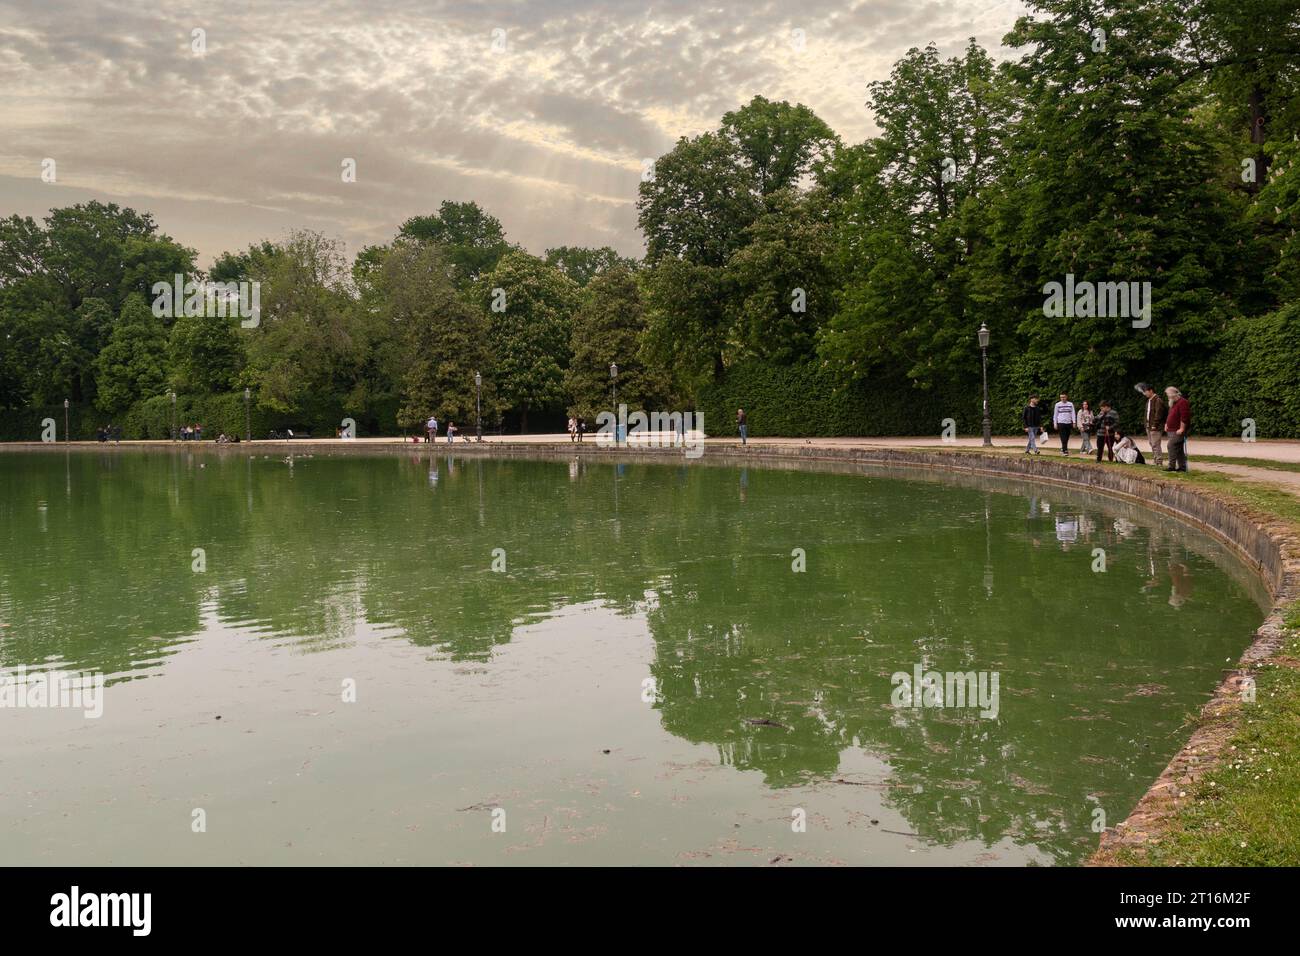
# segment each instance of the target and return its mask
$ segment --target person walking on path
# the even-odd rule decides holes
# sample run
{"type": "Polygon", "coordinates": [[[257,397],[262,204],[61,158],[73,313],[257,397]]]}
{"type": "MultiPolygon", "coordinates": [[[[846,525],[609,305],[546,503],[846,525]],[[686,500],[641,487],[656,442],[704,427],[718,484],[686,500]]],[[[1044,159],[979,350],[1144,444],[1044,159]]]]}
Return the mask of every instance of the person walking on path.
{"type": "Polygon", "coordinates": [[[1070,436],[1076,420],[1076,413],[1074,405],[1069,401],[1067,393],[1061,393],[1060,398],[1053,411],[1053,423],[1059,435],[1062,455],[1067,457],[1069,453],[1068,447],[1070,436]]]}
{"type": "Polygon", "coordinates": [[[1094,422],[1094,416],[1088,401],[1083,401],[1078,412],[1077,424],[1081,437],[1081,452],[1086,454],[1091,452],[1091,434],[1094,422]]]}
{"type": "Polygon", "coordinates": [[[1114,444],[1119,426],[1119,416],[1108,401],[1102,401],[1100,412],[1096,418],[1097,438],[1096,461],[1101,463],[1104,450],[1110,462],[1115,462],[1114,444]]]}
{"type": "Polygon", "coordinates": [[[1145,417],[1145,426],[1152,453],[1154,464],[1159,468],[1163,462],[1162,438],[1167,414],[1164,401],[1150,384],[1142,383],[1138,387],[1147,398],[1145,417]]]}
{"type": "Polygon", "coordinates": [[[742,407],[737,410],[737,425],[742,444],[743,445],[747,444],[747,417],[742,407]]]}
{"type": "Polygon", "coordinates": [[[1026,454],[1039,454],[1036,441],[1042,423],[1043,411],[1039,405],[1039,398],[1037,394],[1032,394],[1022,414],[1022,422],[1028,436],[1027,446],[1025,450],[1026,454]]]}
{"type": "Polygon", "coordinates": [[[446,435],[448,444],[452,444],[454,441],[455,434],[457,430],[453,422],[448,421],[446,435]]]}
{"type": "Polygon", "coordinates": [[[426,422],[427,438],[427,443],[432,443],[437,440],[438,424],[436,417],[432,415],[426,422]]]}
{"type": "Polygon", "coordinates": [[[1171,472],[1187,472],[1186,438],[1190,427],[1190,404],[1177,388],[1170,386],[1165,391],[1170,403],[1169,411],[1164,425],[1168,446],[1169,465],[1165,470],[1171,472]]]}
{"type": "Polygon", "coordinates": [[[577,432],[577,423],[575,417],[570,416],[568,420],[567,427],[571,443],[576,442],[577,432]]]}

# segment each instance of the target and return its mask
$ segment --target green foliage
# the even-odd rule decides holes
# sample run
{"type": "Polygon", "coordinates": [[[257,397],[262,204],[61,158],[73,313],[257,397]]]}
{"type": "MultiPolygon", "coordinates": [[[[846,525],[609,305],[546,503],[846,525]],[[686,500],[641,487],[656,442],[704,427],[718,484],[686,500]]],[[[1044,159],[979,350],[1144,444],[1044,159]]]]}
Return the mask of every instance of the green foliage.
{"type": "Polygon", "coordinates": [[[161,319],[155,317],[142,295],[132,294],[127,300],[107,344],[96,359],[99,386],[97,404],[102,411],[116,414],[124,411],[136,400],[161,393],[166,383],[167,342],[161,319]]]}
{"type": "Polygon", "coordinates": [[[437,214],[412,217],[402,224],[399,234],[401,238],[440,246],[454,270],[458,286],[464,291],[493,270],[510,248],[500,221],[488,214],[475,202],[443,201],[437,214]]]}
{"type": "Polygon", "coordinates": [[[171,371],[170,380],[173,388],[182,392],[212,393],[228,390],[234,386],[244,366],[244,349],[238,333],[238,322],[233,318],[213,316],[181,317],[175,320],[169,337],[168,354],[171,371]]]}
{"type": "Polygon", "coordinates": [[[526,431],[529,412],[559,411],[564,401],[563,379],[570,357],[571,318],[579,300],[579,287],[557,269],[526,253],[514,252],[503,258],[487,279],[482,304],[489,316],[489,342],[494,361],[494,378],[504,403],[519,412],[522,430],[526,431]]]}
{"type": "Polygon", "coordinates": [[[585,287],[595,278],[614,269],[634,270],[637,264],[635,260],[621,256],[613,249],[607,246],[595,248],[568,246],[560,246],[547,249],[544,256],[544,262],[555,267],[581,287],[585,287]]]}
{"type": "Polygon", "coordinates": [[[569,398],[568,413],[592,421],[600,411],[610,410],[612,401],[610,367],[613,362],[618,366],[617,393],[619,403],[628,405],[630,410],[671,411],[667,374],[661,369],[646,364],[638,352],[645,325],[644,310],[635,275],[625,268],[616,268],[595,278],[586,289],[572,322],[572,359],[565,374],[564,387],[569,398]]]}
{"type": "MultiPolygon", "coordinates": [[[[477,418],[475,375],[489,371],[488,322],[481,311],[461,299],[455,289],[446,258],[438,247],[399,240],[385,257],[378,280],[386,321],[401,330],[403,384],[397,421],[402,427],[418,429],[432,413],[444,424],[456,421],[463,432],[477,418]]],[[[486,381],[484,415],[490,418],[496,407],[495,390],[489,375],[486,381]]]]}

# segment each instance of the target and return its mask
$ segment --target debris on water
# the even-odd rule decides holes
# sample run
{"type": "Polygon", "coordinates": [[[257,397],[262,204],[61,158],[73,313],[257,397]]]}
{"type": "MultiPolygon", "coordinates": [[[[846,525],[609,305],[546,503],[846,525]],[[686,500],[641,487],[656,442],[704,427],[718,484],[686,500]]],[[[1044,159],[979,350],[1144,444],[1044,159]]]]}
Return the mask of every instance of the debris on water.
{"type": "Polygon", "coordinates": [[[767,726],[790,730],[791,728],[785,725],[766,718],[745,718],[745,722],[751,725],[758,726],[767,726]]]}
{"type": "Polygon", "coordinates": [[[611,753],[611,749],[604,749],[603,748],[602,753],[607,755],[611,753]]]}
{"type": "Polygon", "coordinates": [[[222,718],[222,716],[220,715],[216,715],[215,718],[217,720],[221,720],[222,718]]]}

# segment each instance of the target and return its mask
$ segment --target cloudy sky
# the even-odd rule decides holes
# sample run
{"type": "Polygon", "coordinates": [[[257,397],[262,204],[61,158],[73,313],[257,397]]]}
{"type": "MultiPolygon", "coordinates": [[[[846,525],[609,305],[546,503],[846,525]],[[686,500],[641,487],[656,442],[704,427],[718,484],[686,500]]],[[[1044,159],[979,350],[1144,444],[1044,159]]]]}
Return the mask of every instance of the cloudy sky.
{"type": "Polygon", "coordinates": [[[511,239],[538,253],[553,245],[611,245],[627,255],[643,253],[633,205],[643,161],[665,152],[679,136],[698,134],[756,94],[807,104],[851,143],[873,134],[865,88],[909,48],[935,41],[944,55],[957,54],[972,35],[1000,58],[1000,40],[1022,8],[1018,0],[796,0],[714,3],[707,0],[488,0],[223,0],[167,2],[165,12],[155,0],[0,0],[0,214],[43,216],[49,208],[97,198],[153,212],[165,232],[199,251],[201,265],[220,252],[306,226],[343,239],[352,253],[364,244],[387,241],[407,216],[434,211],[443,199],[476,200],[502,221],[511,239]],[[344,160],[356,160],[356,182],[343,182],[344,160]],[[53,158],[55,183],[42,181],[42,163],[53,158]]]}

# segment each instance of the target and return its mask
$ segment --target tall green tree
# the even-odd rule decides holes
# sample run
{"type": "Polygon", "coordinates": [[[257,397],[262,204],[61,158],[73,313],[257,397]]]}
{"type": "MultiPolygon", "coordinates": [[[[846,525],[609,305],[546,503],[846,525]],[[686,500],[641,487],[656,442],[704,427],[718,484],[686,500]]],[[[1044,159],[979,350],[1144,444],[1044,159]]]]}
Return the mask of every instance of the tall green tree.
{"type": "Polygon", "coordinates": [[[585,287],[596,277],[615,269],[634,269],[638,266],[636,260],[619,255],[613,248],[607,246],[596,248],[569,246],[559,246],[546,249],[544,260],[547,264],[555,267],[581,287],[585,287]]]}
{"type": "Polygon", "coordinates": [[[155,316],[145,298],[138,293],[132,293],[127,299],[107,344],[95,359],[100,385],[96,403],[99,409],[110,414],[121,414],[135,402],[162,394],[166,384],[167,354],[167,339],[161,318],[155,316]]]}
{"type": "Polygon", "coordinates": [[[171,386],[181,394],[207,394],[227,391],[235,387],[245,364],[244,349],[237,320],[226,317],[201,315],[192,317],[180,315],[173,324],[168,339],[168,354],[171,386]]]}
{"type": "Polygon", "coordinates": [[[579,286],[557,269],[526,253],[514,252],[504,257],[485,281],[482,305],[488,314],[496,384],[504,404],[519,415],[521,430],[526,431],[530,413],[551,411],[558,412],[564,405],[563,379],[570,357],[571,318],[578,302],[579,286]]]}
{"type": "Polygon", "coordinates": [[[511,249],[500,221],[486,212],[475,202],[442,201],[436,214],[416,216],[405,221],[399,231],[399,237],[423,243],[432,243],[441,247],[457,278],[458,285],[463,291],[478,282],[495,268],[497,264],[511,249]]]}
{"type": "Polygon", "coordinates": [[[602,410],[612,410],[610,364],[618,366],[618,399],[632,410],[669,411],[670,395],[668,376],[665,371],[647,364],[639,350],[646,323],[636,274],[626,268],[615,268],[594,278],[583,292],[581,302],[573,317],[571,338],[572,358],[564,378],[569,413],[591,421],[602,410]]]}
{"type": "Polygon", "coordinates": [[[399,239],[385,254],[375,282],[382,295],[385,319],[401,332],[402,354],[401,403],[396,420],[405,428],[419,428],[430,415],[436,415],[442,423],[456,422],[463,435],[477,420],[475,373],[484,373],[485,384],[483,412],[485,421],[494,416],[497,406],[495,386],[491,374],[487,319],[481,310],[465,301],[456,290],[446,255],[439,247],[399,239]]]}
{"type": "MultiPolygon", "coordinates": [[[[961,56],[942,60],[934,46],[911,50],[895,64],[889,79],[871,84],[869,101],[881,134],[863,146],[839,151],[826,178],[837,199],[833,211],[836,239],[831,259],[839,296],[835,314],[822,333],[820,352],[843,376],[850,378],[899,377],[925,389],[969,366],[969,333],[985,315],[971,270],[986,241],[986,196],[1002,172],[1011,102],[986,52],[972,41],[961,56]]],[[[997,289],[989,297],[988,311],[997,311],[997,289]]]]}

